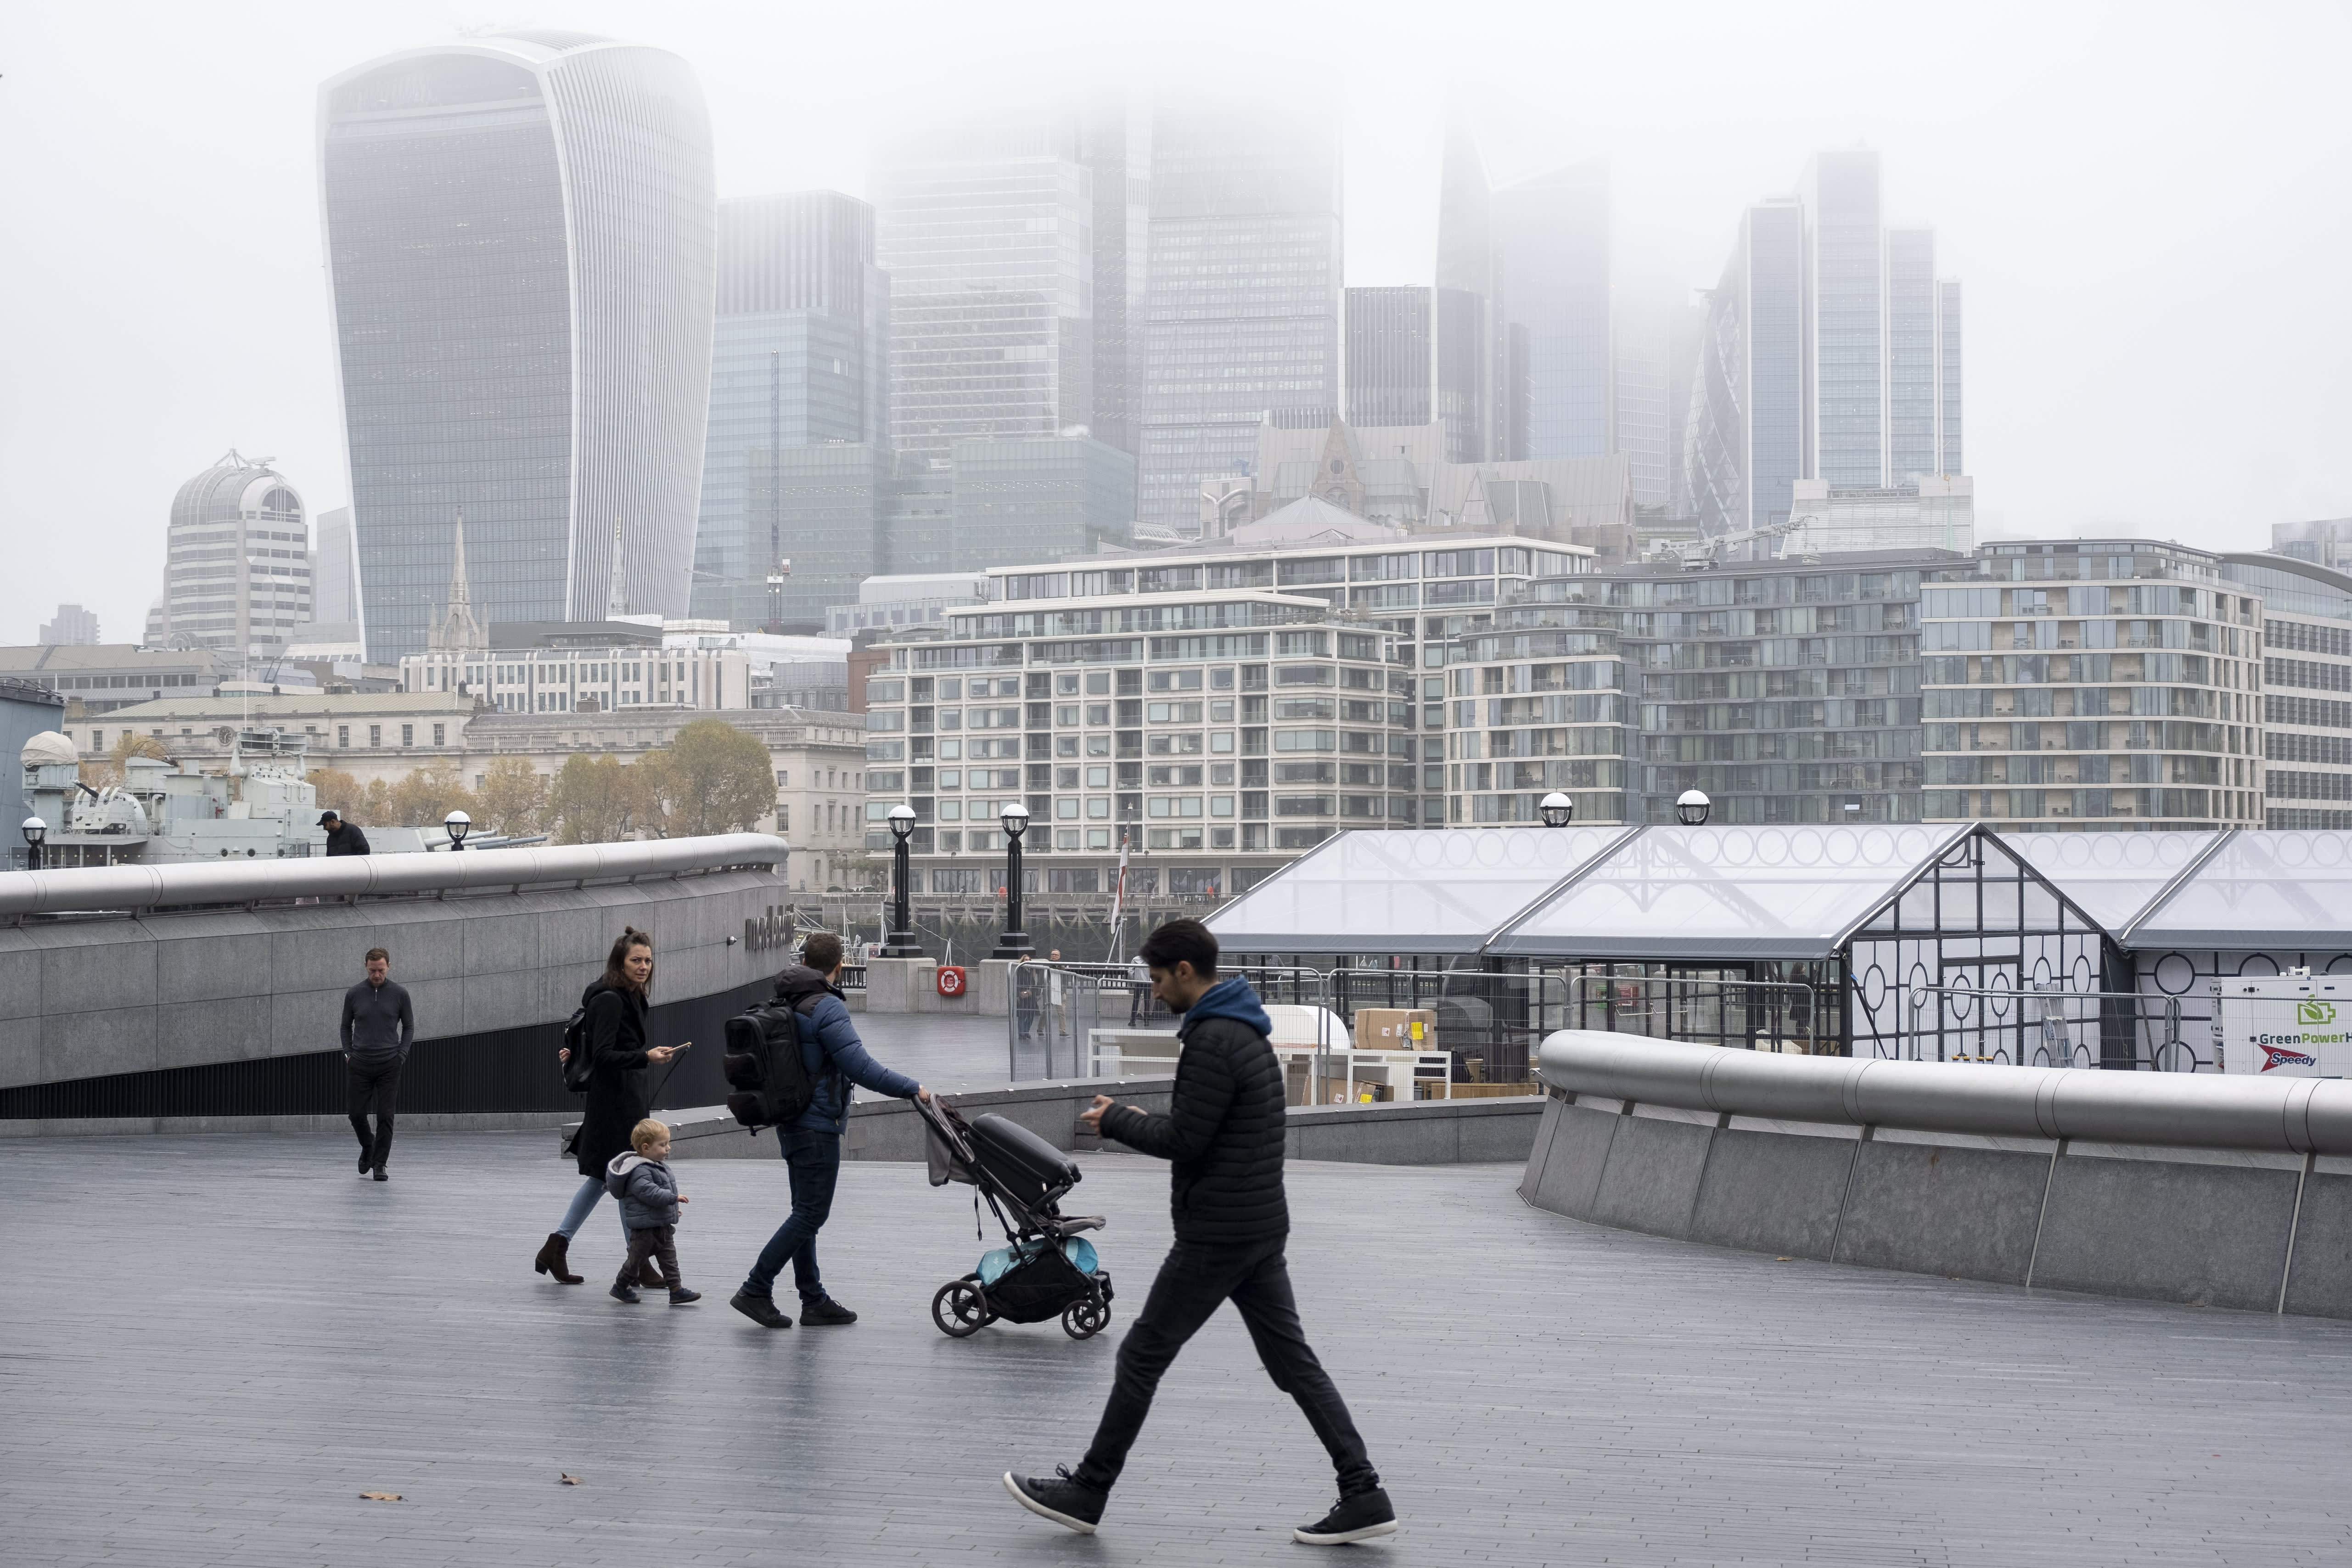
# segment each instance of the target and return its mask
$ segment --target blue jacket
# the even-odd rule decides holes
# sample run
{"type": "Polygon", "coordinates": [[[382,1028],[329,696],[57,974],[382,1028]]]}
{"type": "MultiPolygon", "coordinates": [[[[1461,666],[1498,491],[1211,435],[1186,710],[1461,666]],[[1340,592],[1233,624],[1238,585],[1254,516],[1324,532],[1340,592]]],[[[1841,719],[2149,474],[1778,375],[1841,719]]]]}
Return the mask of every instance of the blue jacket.
{"type": "Polygon", "coordinates": [[[632,1152],[615,1155],[607,1167],[604,1185],[621,1203],[625,1227],[632,1230],[677,1225],[680,1214],[676,1179],[665,1163],[649,1160],[632,1152]]]}
{"type": "Polygon", "coordinates": [[[810,1106],[792,1126],[794,1131],[844,1134],[856,1085],[893,1098],[912,1099],[919,1086],[916,1081],[875,1061],[863,1047],[841,994],[813,968],[794,963],[781,971],[775,984],[776,998],[793,1007],[798,1018],[803,1064],[815,1088],[810,1106]]]}

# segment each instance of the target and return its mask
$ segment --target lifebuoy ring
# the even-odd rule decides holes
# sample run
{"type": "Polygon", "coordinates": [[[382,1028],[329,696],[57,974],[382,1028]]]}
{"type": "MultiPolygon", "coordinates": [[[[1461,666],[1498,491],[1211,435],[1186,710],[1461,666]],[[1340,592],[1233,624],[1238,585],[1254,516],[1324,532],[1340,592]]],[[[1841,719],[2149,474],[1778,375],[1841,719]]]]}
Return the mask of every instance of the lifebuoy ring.
{"type": "Polygon", "coordinates": [[[936,970],[935,983],[937,994],[943,997],[956,997],[964,994],[966,989],[966,970],[958,966],[941,966],[936,970]]]}

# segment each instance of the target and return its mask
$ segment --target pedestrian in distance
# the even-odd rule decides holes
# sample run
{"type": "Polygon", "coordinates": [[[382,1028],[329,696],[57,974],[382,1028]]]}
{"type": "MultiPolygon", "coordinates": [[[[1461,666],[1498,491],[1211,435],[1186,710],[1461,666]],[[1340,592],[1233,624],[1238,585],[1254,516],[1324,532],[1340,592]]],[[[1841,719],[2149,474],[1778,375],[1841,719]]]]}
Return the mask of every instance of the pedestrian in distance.
{"type": "Polygon", "coordinates": [[[1158,927],[1140,948],[1158,997],[1183,1018],[1171,1112],[1157,1115],[1097,1096],[1081,1119],[1105,1137],[1171,1162],[1175,1240],[1117,1355],[1114,1385],[1093,1440],[1075,1472],[1062,1466],[1054,1477],[1003,1477],[1006,1488],[1026,1510],[1082,1533],[1093,1533],[1147,1415],[1158,1383],[1180,1350],[1224,1301],[1234,1303],[1273,1383],[1294,1397],[1336,1465],[1339,1500],[1322,1519],[1293,1530],[1294,1541],[1311,1545],[1341,1544],[1395,1532],[1395,1515],[1350,1415],[1303,1333],[1285,1256],[1288,1220],[1282,1174],[1286,1110],[1284,1072],[1269,1044],[1270,1019],[1244,978],[1218,979],[1215,937],[1197,921],[1179,919],[1158,927]]]}
{"type": "MultiPolygon", "coordinates": [[[[631,1152],[633,1130],[651,1113],[647,1067],[667,1064],[692,1043],[669,1047],[647,1046],[647,1016],[655,967],[653,940],[648,933],[626,926],[609,952],[604,973],[583,991],[582,1004],[591,1063],[583,1121],[564,1152],[573,1155],[583,1181],[557,1229],[550,1234],[533,1262],[535,1270],[569,1285],[582,1281],[568,1267],[568,1247],[601,1197],[606,1196],[606,1171],[615,1157],[631,1152]]],[[[668,1283],[637,1260],[635,1280],[660,1289],[668,1283]]],[[[567,1047],[558,1058],[569,1061],[567,1047]]]]}
{"type": "Polygon", "coordinates": [[[807,1109],[791,1126],[774,1129],[789,1176],[793,1210],[764,1247],[729,1305],[768,1329],[791,1328],[793,1320],[773,1304],[773,1282],[788,1262],[793,1268],[804,1327],[854,1324],[857,1315],[831,1298],[823,1285],[816,1255],[815,1238],[827,1220],[837,1184],[843,1137],[856,1086],[895,1098],[929,1100],[924,1086],[874,1061],[857,1037],[838,983],[844,962],[844,947],[838,936],[821,931],[807,938],[801,963],[785,966],[775,982],[775,997],[794,1012],[803,1065],[815,1091],[807,1109]]]}
{"type": "Polygon", "coordinates": [[[1129,1027],[1139,1026],[1144,1002],[1150,993],[1150,970],[1139,954],[1128,966],[1127,974],[1130,1002],[1129,1027]]]}
{"type": "Polygon", "coordinates": [[[628,1254],[609,1294],[632,1305],[642,1301],[634,1287],[645,1264],[657,1257],[672,1306],[692,1305],[701,1295],[684,1287],[674,1241],[681,1206],[691,1200],[680,1192],[667,1162],[670,1150],[670,1129],[656,1118],[640,1121],[631,1132],[632,1152],[616,1155],[607,1167],[606,1188],[621,1202],[624,1225],[629,1235],[628,1254]]]}
{"type": "Polygon", "coordinates": [[[337,811],[331,809],[322,813],[317,825],[325,830],[327,857],[352,856],[366,856],[372,853],[369,842],[362,829],[355,824],[345,824],[337,811]]]}
{"type": "Polygon", "coordinates": [[[393,1142],[399,1083],[414,1036],[414,1017],[409,994],[390,980],[388,951],[376,946],[364,954],[364,979],[345,993],[340,1027],[341,1052],[346,1068],[347,1111],[360,1145],[358,1173],[380,1182],[388,1181],[387,1162],[393,1142]],[[376,1118],[372,1131],[368,1118],[372,1109],[376,1118]]]}

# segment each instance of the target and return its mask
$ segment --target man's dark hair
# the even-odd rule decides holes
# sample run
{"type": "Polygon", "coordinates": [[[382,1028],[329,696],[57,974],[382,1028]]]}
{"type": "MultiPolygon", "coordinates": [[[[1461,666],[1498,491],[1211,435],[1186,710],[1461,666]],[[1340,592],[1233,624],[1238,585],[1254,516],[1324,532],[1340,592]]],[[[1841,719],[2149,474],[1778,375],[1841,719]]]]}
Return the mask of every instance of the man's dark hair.
{"type": "Polygon", "coordinates": [[[1140,947],[1138,953],[1150,967],[1171,971],[1179,963],[1189,963],[1199,978],[1211,980],[1217,975],[1219,947],[1214,935],[1199,921],[1181,917],[1156,927],[1140,947]]]}
{"type": "Polygon", "coordinates": [[[843,962],[844,946],[839,937],[832,932],[816,932],[807,939],[803,951],[803,963],[821,974],[828,974],[843,962]]]}
{"type": "Polygon", "coordinates": [[[383,960],[388,963],[389,956],[387,950],[381,947],[373,947],[364,954],[363,963],[383,960]]]}

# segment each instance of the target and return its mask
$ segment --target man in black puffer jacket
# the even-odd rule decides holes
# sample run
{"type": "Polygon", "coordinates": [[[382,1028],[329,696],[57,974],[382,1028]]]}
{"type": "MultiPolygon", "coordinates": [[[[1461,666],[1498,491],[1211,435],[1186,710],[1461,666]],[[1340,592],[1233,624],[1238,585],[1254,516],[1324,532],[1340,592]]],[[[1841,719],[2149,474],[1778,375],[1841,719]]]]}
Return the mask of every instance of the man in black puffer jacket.
{"type": "Polygon", "coordinates": [[[1179,919],[1158,927],[1140,949],[1158,997],[1183,1016],[1171,1110],[1162,1117],[1098,1096],[1081,1120],[1137,1151],[1171,1161],[1174,1243],[1118,1352],[1114,1388],[1092,1444],[1075,1473],[1064,1468],[1055,1477],[1003,1477],[1005,1488],[1029,1510],[1084,1533],[1092,1533],[1150,1408],[1156,1386],[1180,1349],[1228,1299],[1240,1313],[1270,1378],[1295,1398],[1336,1464],[1340,1497],[1327,1517],[1294,1531],[1294,1540],[1309,1544],[1339,1544],[1394,1532],[1395,1515],[1344,1403],[1305,1338],[1286,1268],[1287,1210],[1283,1184],[1286,1103],[1284,1070],[1269,1047],[1270,1020],[1245,979],[1216,980],[1218,943],[1200,921],[1179,919]]]}

